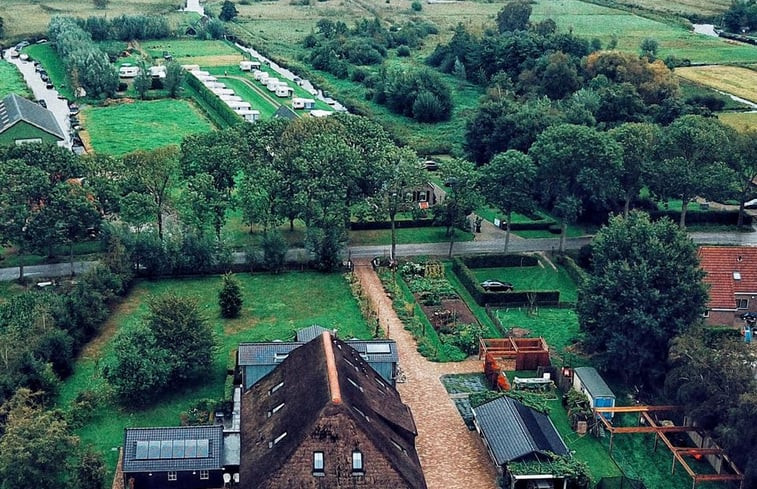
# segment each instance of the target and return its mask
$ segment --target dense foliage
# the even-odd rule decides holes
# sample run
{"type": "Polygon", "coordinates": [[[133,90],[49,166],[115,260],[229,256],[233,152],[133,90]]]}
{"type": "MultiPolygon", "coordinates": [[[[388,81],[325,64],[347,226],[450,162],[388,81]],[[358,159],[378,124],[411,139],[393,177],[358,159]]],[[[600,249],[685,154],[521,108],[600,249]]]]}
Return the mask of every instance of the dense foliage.
{"type": "Polygon", "coordinates": [[[736,33],[749,32],[757,29],[757,2],[754,0],[733,0],[730,7],[723,16],[723,25],[730,31],[736,33]]]}
{"type": "Polygon", "coordinates": [[[110,18],[103,16],[93,16],[85,19],[81,18],[74,19],[80,28],[88,32],[94,41],[114,40],[127,41],[171,38],[174,34],[165,16],[137,15],[121,15],[116,17],[110,18]]]}

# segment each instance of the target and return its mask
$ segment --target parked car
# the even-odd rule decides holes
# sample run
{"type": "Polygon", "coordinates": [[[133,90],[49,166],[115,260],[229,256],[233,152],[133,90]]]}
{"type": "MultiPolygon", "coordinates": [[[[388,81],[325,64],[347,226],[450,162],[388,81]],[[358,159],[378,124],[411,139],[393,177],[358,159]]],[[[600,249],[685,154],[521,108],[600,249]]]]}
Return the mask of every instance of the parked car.
{"type": "Polygon", "coordinates": [[[47,108],[47,104],[45,100],[43,99],[38,99],[36,102],[41,106],[45,108],[47,108]]]}
{"type": "Polygon", "coordinates": [[[46,86],[47,89],[53,89],[54,87],[53,83],[49,81],[47,81],[46,86]]]}
{"type": "Polygon", "coordinates": [[[493,292],[506,292],[514,290],[513,284],[507,282],[503,282],[494,280],[486,280],[480,283],[482,288],[486,291],[493,292]]]}
{"type": "Polygon", "coordinates": [[[79,108],[76,104],[72,103],[69,103],[69,114],[71,115],[75,115],[79,113],[79,108]]]}
{"type": "Polygon", "coordinates": [[[439,167],[437,162],[433,160],[426,160],[422,162],[422,166],[425,170],[430,171],[436,171],[440,168],[439,167]]]}

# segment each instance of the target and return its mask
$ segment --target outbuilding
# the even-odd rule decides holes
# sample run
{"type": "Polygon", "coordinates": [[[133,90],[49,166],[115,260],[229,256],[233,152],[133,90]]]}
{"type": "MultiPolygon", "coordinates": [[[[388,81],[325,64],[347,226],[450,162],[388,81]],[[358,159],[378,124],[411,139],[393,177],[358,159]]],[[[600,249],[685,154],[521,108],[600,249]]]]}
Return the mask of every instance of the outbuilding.
{"type": "MultiPolygon", "coordinates": [[[[584,393],[589,399],[592,408],[597,407],[615,407],[616,398],[614,394],[595,368],[591,367],[578,367],[573,370],[573,388],[578,391],[584,393]]],[[[612,418],[613,413],[603,413],[606,418],[612,418]]]]}
{"type": "Polygon", "coordinates": [[[0,100],[0,145],[19,145],[29,143],[56,143],[65,141],[65,135],[52,112],[38,104],[12,93],[0,100]]]}

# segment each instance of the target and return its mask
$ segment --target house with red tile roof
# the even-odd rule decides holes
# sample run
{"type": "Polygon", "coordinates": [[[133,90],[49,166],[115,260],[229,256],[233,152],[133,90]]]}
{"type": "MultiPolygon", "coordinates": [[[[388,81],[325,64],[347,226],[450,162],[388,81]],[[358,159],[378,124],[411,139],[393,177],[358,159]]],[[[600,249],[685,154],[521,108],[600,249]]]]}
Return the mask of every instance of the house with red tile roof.
{"type": "Polygon", "coordinates": [[[704,280],[709,287],[709,297],[705,319],[706,324],[713,325],[742,326],[744,323],[740,316],[747,312],[757,312],[757,247],[714,247],[706,246],[700,248],[699,253],[701,267],[706,273],[704,280]]]}

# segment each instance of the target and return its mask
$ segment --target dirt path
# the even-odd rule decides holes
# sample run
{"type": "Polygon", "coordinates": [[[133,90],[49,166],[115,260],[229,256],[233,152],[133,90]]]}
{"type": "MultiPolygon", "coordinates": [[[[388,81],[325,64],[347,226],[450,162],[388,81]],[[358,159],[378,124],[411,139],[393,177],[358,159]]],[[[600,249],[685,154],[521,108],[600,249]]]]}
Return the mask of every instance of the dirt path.
{"type": "Polygon", "coordinates": [[[406,382],[397,385],[404,402],[410,406],[418,429],[416,446],[429,489],[493,489],[497,487],[495,469],[487,454],[485,447],[475,431],[469,431],[441,382],[440,377],[444,374],[481,372],[481,362],[472,359],[458,363],[434,363],[427,360],[416,351],[416,343],[397,317],[378,277],[371,267],[369,260],[355,260],[355,272],[380,319],[381,326],[390,338],[396,340],[399,357],[399,364],[406,376],[406,382]]]}

